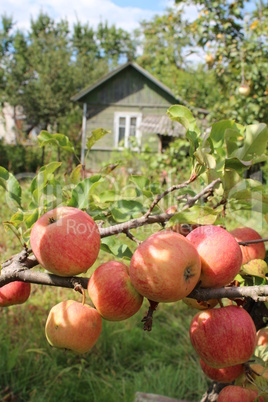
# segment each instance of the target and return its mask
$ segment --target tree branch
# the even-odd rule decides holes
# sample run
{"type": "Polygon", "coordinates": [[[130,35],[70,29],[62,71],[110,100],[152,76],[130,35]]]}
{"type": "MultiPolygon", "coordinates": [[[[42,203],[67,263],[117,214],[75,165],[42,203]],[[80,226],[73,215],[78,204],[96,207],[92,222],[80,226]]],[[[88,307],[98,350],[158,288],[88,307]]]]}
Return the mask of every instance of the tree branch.
{"type": "MultiPolygon", "coordinates": [[[[50,286],[57,286],[65,288],[73,288],[77,285],[81,285],[86,290],[89,278],[87,277],[64,277],[37,271],[31,271],[30,269],[15,265],[14,269],[11,263],[10,267],[5,269],[0,276],[0,287],[8,283],[15,281],[20,281],[50,286]]],[[[227,298],[231,300],[244,297],[251,298],[255,301],[268,301],[268,285],[264,285],[262,286],[230,287],[216,288],[207,289],[198,287],[191,292],[188,297],[201,301],[212,299],[216,299],[227,298]]]]}

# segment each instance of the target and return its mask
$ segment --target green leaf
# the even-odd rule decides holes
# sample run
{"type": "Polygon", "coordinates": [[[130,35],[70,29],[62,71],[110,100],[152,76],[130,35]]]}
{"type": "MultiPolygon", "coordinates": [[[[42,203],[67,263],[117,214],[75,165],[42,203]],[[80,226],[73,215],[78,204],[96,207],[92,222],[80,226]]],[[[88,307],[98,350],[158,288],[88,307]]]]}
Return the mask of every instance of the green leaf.
{"type": "Polygon", "coordinates": [[[103,129],[104,128],[100,128],[93,130],[90,137],[88,139],[86,145],[86,146],[89,151],[95,143],[101,138],[107,134],[111,132],[111,131],[103,129]]]}
{"type": "Polygon", "coordinates": [[[101,175],[96,175],[89,178],[87,178],[80,182],[72,191],[71,199],[69,200],[67,205],[81,209],[85,209],[89,208],[90,202],[90,198],[96,186],[102,182],[103,180],[101,175]]]}
{"type": "Polygon", "coordinates": [[[40,147],[42,147],[48,145],[56,146],[65,150],[69,152],[75,152],[74,146],[73,145],[70,141],[68,137],[63,134],[52,134],[44,130],[42,130],[38,136],[37,136],[40,147]]]}
{"type": "Polygon", "coordinates": [[[167,111],[167,113],[171,119],[171,120],[176,121],[181,124],[188,130],[195,132],[200,135],[200,130],[196,124],[196,120],[191,112],[187,107],[180,105],[172,105],[167,111]]]}
{"type": "Polygon", "coordinates": [[[15,235],[23,247],[23,242],[21,237],[21,233],[19,231],[16,227],[14,223],[9,221],[4,221],[3,224],[5,228],[11,230],[15,235]]]}
{"type": "Polygon", "coordinates": [[[148,190],[149,188],[150,182],[148,178],[144,176],[134,175],[133,174],[130,178],[131,183],[132,182],[142,191],[146,189],[148,190]]]}
{"type": "Polygon", "coordinates": [[[245,135],[243,143],[243,146],[233,152],[229,157],[237,158],[241,161],[251,161],[255,163],[254,159],[259,156],[262,156],[265,152],[267,146],[268,138],[268,127],[263,123],[258,124],[250,125],[246,127],[245,135]]]}
{"type": "Polygon", "coordinates": [[[72,171],[70,175],[70,180],[72,184],[77,184],[81,179],[81,174],[82,164],[80,164],[76,166],[72,171]]]}
{"type": "Polygon", "coordinates": [[[134,217],[136,216],[134,215],[140,214],[144,212],[144,208],[143,204],[137,201],[133,200],[121,200],[115,203],[114,203],[111,209],[111,213],[113,218],[116,222],[123,222],[134,217]]]}
{"type": "Polygon", "coordinates": [[[108,236],[110,237],[103,238],[101,241],[101,248],[102,250],[111,254],[118,258],[124,258],[129,260],[131,259],[133,254],[127,245],[126,245],[122,243],[122,238],[121,240],[116,237],[112,236],[108,236]]]}
{"type": "Polygon", "coordinates": [[[174,226],[172,225],[180,223],[183,224],[198,224],[207,225],[214,224],[217,218],[217,216],[218,212],[215,210],[207,206],[198,205],[194,205],[194,206],[181,212],[176,213],[168,222],[166,226],[169,227],[174,226]]]}
{"type": "Polygon", "coordinates": [[[28,212],[24,214],[24,221],[27,228],[31,228],[33,224],[37,221],[40,215],[40,211],[37,207],[35,210],[31,211],[28,212]]]}
{"type": "Polygon", "coordinates": [[[0,166],[0,184],[6,191],[6,201],[10,208],[15,200],[16,206],[21,206],[21,188],[19,183],[12,173],[8,172],[4,167],[0,166]]]}
{"type": "Polygon", "coordinates": [[[227,145],[229,139],[232,143],[235,138],[236,141],[238,137],[241,136],[241,130],[243,130],[243,126],[239,125],[232,120],[221,120],[221,121],[214,123],[211,128],[210,137],[213,143],[213,147],[216,149],[220,148],[224,146],[224,141],[227,145]]]}

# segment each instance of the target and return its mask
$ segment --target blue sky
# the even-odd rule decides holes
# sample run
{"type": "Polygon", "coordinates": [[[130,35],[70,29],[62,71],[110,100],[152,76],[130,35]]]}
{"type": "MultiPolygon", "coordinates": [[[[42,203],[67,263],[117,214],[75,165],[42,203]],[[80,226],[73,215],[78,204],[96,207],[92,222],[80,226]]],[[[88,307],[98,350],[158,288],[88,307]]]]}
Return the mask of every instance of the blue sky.
{"type": "Polygon", "coordinates": [[[108,21],[109,24],[115,24],[119,27],[131,31],[139,26],[139,22],[143,19],[149,19],[156,14],[163,13],[166,7],[174,4],[174,0],[74,0],[7,0],[9,1],[0,0],[1,8],[1,15],[5,13],[9,16],[13,16],[13,19],[16,23],[16,27],[26,30],[29,26],[31,17],[35,19],[41,10],[47,13],[56,20],[67,19],[71,25],[78,20],[84,23],[89,22],[90,25],[95,27],[100,21],[108,21]]]}

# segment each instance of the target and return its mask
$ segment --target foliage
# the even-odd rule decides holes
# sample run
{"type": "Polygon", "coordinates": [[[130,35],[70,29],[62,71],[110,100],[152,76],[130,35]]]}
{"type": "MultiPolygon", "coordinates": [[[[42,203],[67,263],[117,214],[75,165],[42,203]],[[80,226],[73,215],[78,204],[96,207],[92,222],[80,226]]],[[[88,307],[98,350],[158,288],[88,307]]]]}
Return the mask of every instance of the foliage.
{"type": "MultiPolygon", "coordinates": [[[[255,9],[246,15],[247,1],[230,2],[221,0],[212,2],[185,1],[186,4],[194,4],[198,7],[200,12],[198,18],[188,25],[189,30],[197,45],[201,46],[204,51],[212,56],[207,67],[214,70],[216,82],[220,89],[219,95],[212,110],[212,118],[232,118],[241,123],[251,124],[260,121],[267,121],[267,84],[265,78],[268,72],[266,63],[268,50],[266,37],[268,24],[268,12],[267,5],[261,1],[257,3],[255,9]],[[249,96],[239,95],[239,84],[247,84],[250,88],[249,96]]],[[[175,3],[183,3],[179,1],[175,3]]]]}
{"type": "Polygon", "coordinates": [[[27,134],[35,126],[55,132],[59,126],[66,135],[75,127],[77,137],[81,124],[81,111],[71,102],[71,98],[74,94],[100,77],[116,65],[121,57],[133,57],[134,47],[127,32],[114,26],[110,27],[106,24],[99,24],[96,30],[78,22],[74,26],[72,35],[67,20],[56,21],[41,11],[36,20],[31,19],[31,26],[28,35],[15,29],[15,25],[12,20],[2,16],[3,29],[0,35],[2,52],[0,82],[2,82],[1,101],[16,106],[22,107],[26,117],[26,125],[24,129],[27,134]],[[77,125],[77,119],[78,115],[80,119],[79,129],[77,125]]]}
{"type": "MultiPolygon", "coordinates": [[[[155,206],[153,213],[158,213],[172,204],[177,205],[178,211],[167,225],[182,222],[196,224],[212,222],[220,224],[229,217],[242,221],[245,213],[254,214],[262,213],[263,217],[268,217],[268,201],[267,186],[263,187],[259,181],[244,178],[244,173],[255,164],[266,161],[267,157],[264,152],[268,141],[268,127],[263,123],[245,126],[238,124],[231,120],[223,120],[213,124],[210,131],[202,132],[190,110],[183,106],[175,105],[168,110],[170,118],[182,124],[186,129],[186,138],[189,144],[184,148],[189,155],[189,178],[195,183],[190,190],[182,188],[176,195],[170,194],[168,201],[155,206]],[[205,208],[202,199],[188,210],[184,208],[186,195],[196,196],[202,188],[217,179],[221,183],[213,190],[213,196],[206,201],[205,208]]],[[[97,221],[102,221],[107,226],[137,218],[146,212],[161,189],[171,185],[170,181],[178,178],[182,170],[182,162],[178,162],[178,146],[172,146],[167,153],[159,157],[163,160],[150,160],[149,168],[156,172],[150,177],[141,175],[126,177],[120,182],[112,170],[105,170],[87,178],[81,163],[65,176],[64,182],[57,173],[62,167],[60,162],[52,162],[42,167],[32,181],[30,187],[31,201],[25,210],[20,203],[21,186],[10,173],[2,167],[1,174],[2,186],[10,190],[9,198],[15,212],[6,223],[23,242],[28,242],[31,226],[43,213],[59,205],[67,205],[85,210],[97,221]],[[166,166],[172,169],[165,173],[166,166]],[[157,168],[154,162],[161,162],[157,168]]],[[[51,135],[47,132],[41,132],[38,139],[41,146],[55,146],[71,153],[75,149],[69,139],[62,134],[51,135]]],[[[127,247],[122,247],[120,239],[104,239],[102,248],[115,256],[131,258],[131,250],[127,247]]],[[[94,132],[87,144],[89,148],[107,131],[99,129],[94,132]]]]}

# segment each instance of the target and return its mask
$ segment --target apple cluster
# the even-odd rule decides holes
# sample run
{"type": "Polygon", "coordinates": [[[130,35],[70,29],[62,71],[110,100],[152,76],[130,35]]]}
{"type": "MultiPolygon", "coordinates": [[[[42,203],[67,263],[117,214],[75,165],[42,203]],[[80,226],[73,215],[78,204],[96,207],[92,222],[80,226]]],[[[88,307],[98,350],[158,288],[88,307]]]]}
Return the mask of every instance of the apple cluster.
{"type": "MultiPolygon", "coordinates": [[[[262,238],[257,232],[250,228],[239,228],[230,232],[219,226],[210,225],[189,227],[182,233],[183,225],[176,225],[169,230],[163,230],[151,235],[136,248],[129,265],[114,260],[103,263],[95,269],[88,281],[87,292],[94,306],[72,300],[68,300],[57,304],[50,310],[46,323],[45,332],[48,342],[55,347],[69,349],[78,353],[88,352],[95,344],[100,336],[102,328],[102,320],[119,321],[127,319],[139,311],[145,298],[155,304],[181,301],[200,310],[193,318],[190,325],[190,340],[200,359],[201,368],[210,379],[221,382],[231,382],[244,373],[244,365],[253,355],[256,344],[256,328],[250,315],[241,307],[232,304],[225,306],[216,299],[203,302],[188,297],[195,287],[216,288],[229,285],[240,271],[242,265],[254,259],[265,259],[265,248],[263,243],[240,246],[238,242],[262,238]]],[[[99,254],[101,239],[97,224],[87,213],[73,207],[58,207],[40,217],[33,226],[30,238],[31,248],[39,263],[50,273],[68,277],[85,273],[95,262],[99,254]]],[[[0,306],[22,303],[27,300],[30,294],[30,283],[14,282],[0,288],[0,306]]],[[[228,401],[229,392],[240,393],[233,388],[229,391],[227,386],[218,401],[228,401]]],[[[245,396],[239,400],[253,400],[251,396],[245,396]]]]}

